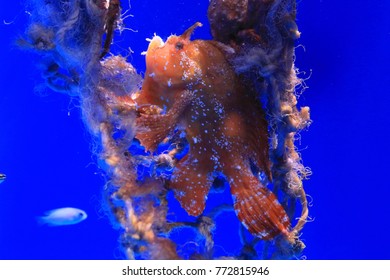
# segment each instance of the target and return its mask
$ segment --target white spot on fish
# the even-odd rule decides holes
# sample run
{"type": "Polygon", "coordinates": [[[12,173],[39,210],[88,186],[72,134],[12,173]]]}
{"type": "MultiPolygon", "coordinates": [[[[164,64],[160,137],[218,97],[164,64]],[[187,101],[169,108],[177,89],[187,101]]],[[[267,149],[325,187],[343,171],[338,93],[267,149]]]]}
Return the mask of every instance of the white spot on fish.
{"type": "Polygon", "coordinates": [[[87,216],[86,212],[80,209],[68,207],[64,208],[61,208],[52,210],[45,213],[47,215],[39,217],[38,216],[38,221],[43,224],[46,224],[50,226],[58,226],[71,225],[79,223],[87,218],[87,216]]]}

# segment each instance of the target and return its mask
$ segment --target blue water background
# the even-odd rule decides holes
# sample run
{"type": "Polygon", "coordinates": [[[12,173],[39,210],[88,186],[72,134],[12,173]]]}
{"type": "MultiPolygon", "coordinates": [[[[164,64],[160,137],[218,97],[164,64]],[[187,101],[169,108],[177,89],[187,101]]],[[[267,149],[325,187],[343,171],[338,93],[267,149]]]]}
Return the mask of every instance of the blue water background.
{"type": "MultiPolygon", "coordinates": [[[[308,88],[299,99],[300,105],[311,107],[313,123],[308,130],[303,132],[299,147],[304,163],[313,170],[312,178],[304,183],[307,194],[313,197],[309,215],[315,220],[307,224],[301,237],[307,247],[303,254],[309,259],[390,259],[389,225],[390,221],[389,201],[390,193],[389,173],[390,85],[390,1],[370,1],[303,0],[298,3],[298,25],[302,35],[298,42],[296,65],[302,72],[301,77],[310,77],[306,82],[308,88]]],[[[36,55],[19,50],[13,43],[24,32],[29,16],[21,1],[6,1],[0,11],[0,173],[7,173],[7,180],[0,185],[0,259],[116,259],[122,257],[117,243],[118,235],[100,210],[101,192],[105,181],[91,156],[89,136],[80,119],[80,112],[70,98],[44,88],[37,67],[39,59],[36,55]],[[89,213],[88,219],[77,225],[66,227],[43,227],[37,225],[35,217],[50,209],[66,206],[80,207],[89,213]]],[[[180,34],[196,21],[204,22],[204,26],[196,31],[194,38],[210,39],[206,15],[208,1],[178,0],[131,1],[130,17],[125,20],[126,26],[138,32],[126,31],[116,37],[113,52],[127,55],[130,47],[133,52],[129,59],[140,72],[144,71],[144,58],[139,54],[147,48],[146,38],[151,38],[155,32],[164,39],[172,33],[180,34]]],[[[234,230],[226,224],[223,229],[227,232],[234,230]]],[[[226,247],[229,247],[229,236],[225,236],[226,247]]]]}

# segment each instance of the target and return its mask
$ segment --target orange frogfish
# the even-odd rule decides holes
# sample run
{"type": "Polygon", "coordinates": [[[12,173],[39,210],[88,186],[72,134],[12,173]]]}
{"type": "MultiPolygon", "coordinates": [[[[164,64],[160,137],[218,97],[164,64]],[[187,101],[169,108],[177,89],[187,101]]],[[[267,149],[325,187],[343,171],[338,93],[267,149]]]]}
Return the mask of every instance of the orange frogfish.
{"type": "Polygon", "coordinates": [[[177,128],[184,130],[190,147],[188,154],[177,163],[169,183],[169,188],[173,190],[176,198],[189,215],[198,216],[204,211],[207,196],[217,173],[223,173],[229,182],[235,210],[239,220],[253,234],[263,239],[271,239],[280,234],[287,235],[290,224],[289,218],[273,193],[264,186],[251,170],[251,161],[271,179],[270,168],[267,123],[260,102],[257,98],[253,89],[243,83],[227,60],[219,43],[213,41],[197,40],[191,41],[190,37],[194,29],[202,24],[196,23],[180,36],[170,36],[165,43],[157,35],[152,39],[146,53],[146,69],[145,78],[139,95],[136,100],[139,114],[136,137],[147,150],[152,151],[171,133],[177,128]]]}

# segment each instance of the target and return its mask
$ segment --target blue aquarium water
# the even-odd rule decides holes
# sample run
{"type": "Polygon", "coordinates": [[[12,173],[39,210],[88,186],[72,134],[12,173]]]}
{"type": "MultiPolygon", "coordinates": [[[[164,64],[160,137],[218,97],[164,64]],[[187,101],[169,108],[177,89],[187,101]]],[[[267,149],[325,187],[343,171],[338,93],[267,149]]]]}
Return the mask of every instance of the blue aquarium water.
{"type": "MultiPolygon", "coordinates": [[[[300,237],[306,246],[301,256],[310,259],[390,259],[389,226],[389,205],[390,185],[387,181],[389,154],[388,150],[390,119],[389,113],[390,103],[389,87],[390,81],[390,25],[387,17],[390,13],[390,2],[385,0],[369,3],[365,1],[343,2],[332,0],[298,0],[297,23],[302,36],[297,42],[295,64],[308,87],[299,99],[299,106],[310,106],[313,123],[308,129],[301,132],[297,143],[304,165],[311,168],[313,175],[303,183],[309,199],[311,221],[306,224],[300,237]]],[[[107,179],[91,152],[93,148],[89,134],[81,120],[79,104],[75,99],[52,91],[45,86],[41,77],[41,58],[35,54],[20,49],[15,42],[23,35],[30,19],[31,6],[21,1],[8,1],[0,12],[0,172],[7,175],[0,185],[0,259],[120,259],[124,257],[118,242],[119,233],[112,225],[106,211],[102,208],[103,192],[107,179]],[[47,211],[64,207],[78,207],[88,213],[88,219],[72,225],[55,227],[42,226],[36,219],[47,211]]],[[[120,34],[116,32],[111,52],[125,56],[141,74],[145,72],[145,60],[141,53],[147,49],[148,43],[144,38],[152,38],[155,33],[165,40],[170,34],[181,34],[197,20],[205,24],[194,33],[194,39],[211,39],[207,17],[208,0],[151,1],[131,1],[131,7],[124,22],[126,29],[120,34]]],[[[216,249],[220,255],[234,253],[239,240],[231,237],[239,227],[223,217],[214,239],[220,243],[216,249]]],[[[171,212],[184,212],[173,198],[171,212]]],[[[194,234],[184,229],[180,234],[194,234]]],[[[130,5],[126,1],[125,9],[130,5]]]]}

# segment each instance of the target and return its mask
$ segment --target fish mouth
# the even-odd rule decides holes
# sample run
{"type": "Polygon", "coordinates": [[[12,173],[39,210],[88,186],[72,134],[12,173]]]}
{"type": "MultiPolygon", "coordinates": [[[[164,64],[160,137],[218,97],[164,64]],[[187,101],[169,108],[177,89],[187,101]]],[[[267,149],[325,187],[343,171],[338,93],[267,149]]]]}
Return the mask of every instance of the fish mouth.
{"type": "Polygon", "coordinates": [[[160,37],[156,35],[150,40],[150,41],[148,49],[148,52],[156,49],[159,48],[163,47],[165,44],[161,37],[160,37]]]}

